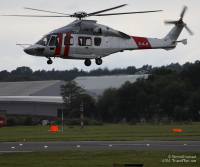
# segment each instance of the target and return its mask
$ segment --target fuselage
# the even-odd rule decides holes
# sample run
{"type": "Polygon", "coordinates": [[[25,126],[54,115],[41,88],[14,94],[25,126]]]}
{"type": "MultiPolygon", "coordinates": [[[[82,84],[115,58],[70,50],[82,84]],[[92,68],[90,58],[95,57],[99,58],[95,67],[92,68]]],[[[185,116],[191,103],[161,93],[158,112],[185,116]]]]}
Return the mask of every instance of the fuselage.
{"type": "MultiPolygon", "coordinates": [[[[113,29],[107,26],[102,25],[95,22],[97,21],[89,20],[76,20],[68,25],[61,28],[55,30],[46,35],[41,39],[33,45],[29,46],[30,47],[23,49],[27,54],[46,57],[50,59],[50,57],[58,57],[66,59],[96,59],[104,57],[117,52],[122,52],[126,50],[151,49],[164,49],[169,50],[175,48],[177,44],[174,39],[166,38],[159,39],[142,37],[130,36],[122,32],[113,29]]],[[[183,29],[180,27],[180,31],[183,29]]]]}

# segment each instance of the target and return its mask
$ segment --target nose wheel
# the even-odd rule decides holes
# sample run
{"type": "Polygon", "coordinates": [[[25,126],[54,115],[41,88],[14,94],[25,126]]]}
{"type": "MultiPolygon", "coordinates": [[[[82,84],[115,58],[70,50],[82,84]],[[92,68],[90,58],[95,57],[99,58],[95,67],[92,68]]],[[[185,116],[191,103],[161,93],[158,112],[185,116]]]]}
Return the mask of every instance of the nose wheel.
{"type": "Polygon", "coordinates": [[[53,62],[49,57],[49,61],[48,59],[47,64],[49,64],[49,65],[53,63],[53,62]]]}
{"type": "Polygon", "coordinates": [[[91,60],[90,59],[86,59],[84,63],[86,66],[90,66],[91,64],[91,60]]]}
{"type": "Polygon", "coordinates": [[[102,59],[101,58],[97,58],[96,60],[96,64],[99,65],[103,64],[102,63],[102,59]]]}

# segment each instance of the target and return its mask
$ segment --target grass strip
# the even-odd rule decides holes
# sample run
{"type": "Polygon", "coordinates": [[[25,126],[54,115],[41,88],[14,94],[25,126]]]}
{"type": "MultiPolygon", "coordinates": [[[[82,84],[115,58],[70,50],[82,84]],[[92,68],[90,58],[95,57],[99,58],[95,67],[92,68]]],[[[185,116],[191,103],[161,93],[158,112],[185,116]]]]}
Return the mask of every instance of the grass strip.
{"type": "MultiPolygon", "coordinates": [[[[108,124],[101,126],[85,126],[84,129],[81,129],[80,126],[76,126],[75,125],[73,129],[69,129],[67,125],[64,128],[64,132],[59,131],[57,132],[50,132],[50,126],[24,126],[4,127],[0,129],[0,142],[18,141],[22,141],[22,139],[26,139],[26,141],[89,141],[93,140],[110,141],[127,141],[146,140],[169,141],[200,141],[200,123],[194,123],[191,125],[155,125],[143,124],[131,125],[123,124],[125,125],[117,124],[108,124]],[[180,132],[172,132],[172,129],[176,129],[180,128],[184,131],[180,132]]],[[[58,127],[61,129],[61,126],[58,127]]]]}
{"type": "Polygon", "coordinates": [[[0,154],[0,166],[5,167],[14,167],[12,166],[19,167],[47,167],[51,166],[64,167],[110,167],[114,164],[144,164],[144,167],[161,167],[159,166],[166,167],[199,167],[200,163],[200,152],[175,151],[51,151],[47,152],[38,152],[16,153],[12,153],[0,154]]]}

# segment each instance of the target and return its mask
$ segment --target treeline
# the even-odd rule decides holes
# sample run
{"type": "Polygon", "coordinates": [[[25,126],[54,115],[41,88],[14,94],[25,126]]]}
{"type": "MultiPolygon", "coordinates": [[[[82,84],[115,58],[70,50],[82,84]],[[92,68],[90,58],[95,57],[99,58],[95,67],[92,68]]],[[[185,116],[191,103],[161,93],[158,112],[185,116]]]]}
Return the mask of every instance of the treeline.
{"type": "Polygon", "coordinates": [[[63,97],[64,103],[66,107],[65,116],[70,119],[75,118],[80,118],[80,104],[84,104],[84,117],[85,117],[109,123],[117,123],[125,120],[132,124],[139,122],[142,120],[146,122],[156,121],[161,122],[170,123],[171,121],[180,122],[200,121],[200,63],[196,63],[187,69],[183,70],[179,73],[165,68],[156,69],[147,79],[141,78],[134,83],[126,82],[118,89],[114,88],[110,88],[104,91],[104,93],[95,101],[92,97],[87,94],[82,94],[82,87],[79,86],[73,81],[68,82],[61,87],[61,94],[63,97]]]}
{"type": "MultiPolygon", "coordinates": [[[[179,73],[185,69],[186,69],[192,65],[194,63],[190,63],[188,62],[182,65],[178,63],[168,65],[160,67],[153,67],[150,65],[145,65],[140,68],[137,68],[133,66],[130,66],[126,68],[122,69],[118,68],[111,70],[107,68],[101,69],[101,68],[87,72],[88,71],[79,70],[76,68],[70,70],[60,71],[53,69],[51,71],[41,70],[33,71],[31,68],[27,67],[18,67],[17,69],[10,72],[4,70],[0,72],[0,82],[8,82],[27,81],[31,81],[52,80],[62,80],[67,81],[72,80],[79,76],[92,76],[113,75],[122,75],[120,74],[132,75],[138,73],[143,72],[151,74],[152,73],[156,70],[162,68],[169,69],[178,73],[179,73]]],[[[196,61],[194,64],[196,64],[200,61],[196,61]]]]}
{"type": "Polygon", "coordinates": [[[200,121],[200,63],[197,63],[184,70],[179,73],[165,68],[161,68],[156,70],[146,79],[140,79],[133,83],[127,82],[118,89],[110,88],[106,90],[102,96],[100,96],[98,101],[96,105],[96,110],[99,116],[100,120],[108,122],[118,122],[124,118],[130,122],[138,122],[142,118],[148,122],[154,120],[161,122],[164,118],[168,118],[168,122],[175,121],[200,121]]]}

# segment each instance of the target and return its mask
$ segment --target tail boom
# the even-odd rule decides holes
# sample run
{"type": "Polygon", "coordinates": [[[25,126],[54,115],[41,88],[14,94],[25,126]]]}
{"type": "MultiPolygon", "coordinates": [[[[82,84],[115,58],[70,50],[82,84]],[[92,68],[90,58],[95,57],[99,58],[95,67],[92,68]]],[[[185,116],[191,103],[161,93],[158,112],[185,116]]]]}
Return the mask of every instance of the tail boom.
{"type": "Polygon", "coordinates": [[[176,46],[178,44],[173,41],[175,40],[171,41],[173,40],[165,40],[164,38],[162,39],[152,38],[138,37],[132,36],[132,39],[135,44],[136,45],[132,45],[137,47],[132,48],[135,50],[146,49],[163,49],[167,50],[174,49],[176,46]]]}

